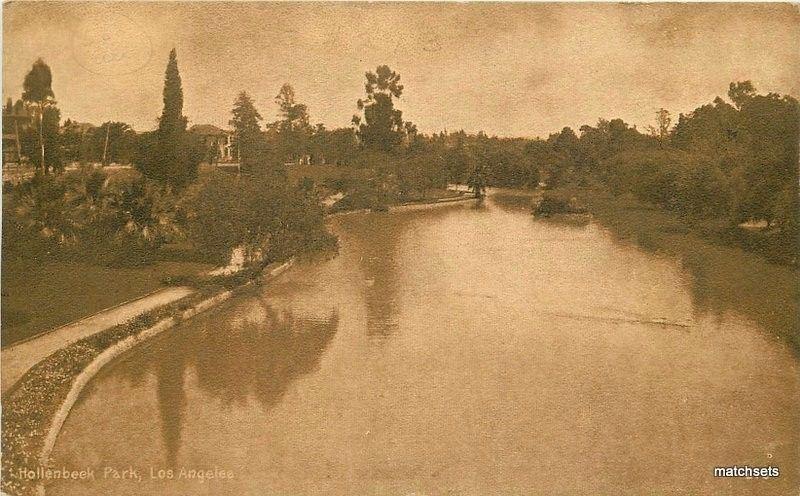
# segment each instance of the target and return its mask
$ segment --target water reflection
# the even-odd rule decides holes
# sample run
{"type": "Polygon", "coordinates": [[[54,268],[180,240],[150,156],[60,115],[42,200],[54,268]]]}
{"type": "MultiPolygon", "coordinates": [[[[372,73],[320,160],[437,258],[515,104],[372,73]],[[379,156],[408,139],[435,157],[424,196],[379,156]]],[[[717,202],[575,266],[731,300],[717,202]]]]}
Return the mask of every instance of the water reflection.
{"type": "Polygon", "coordinates": [[[385,338],[396,333],[398,327],[397,316],[397,273],[395,256],[399,238],[403,235],[404,226],[396,222],[395,216],[376,213],[362,218],[363,222],[353,225],[358,230],[354,233],[355,249],[360,255],[359,259],[364,279],[363,293],[366,309],[366,321],[367,335],[373,338],[385,338]]]}
{"type": "Polygon", "coordinates": [[[293,380],[316,369],[324,350],[338,329],[338,313],[334,311],[325,319],[297,318],[289,311],[279,311],[255,298],[253,303],[259,311],[259,319],[246,320],[231,330],[232,338],[214,330],[206,330],[203,341],[190,341],[194,346],[190,354],[194,359],[199,385],[207,392],[227,404],[247,401],[254,397],[266,411],[278,403],[293,380]]]}
{"type": "MultiPolygon", "coordinates": [[[[666,254],[676,257],[686,273],[686,280],[695,314],[694,319],[707,315],[721,319],[727,314],[737,314],[747,317],[764,329],[786,341],[796,354],[800,355],[800,279],[795,271],[787,267],[770,263],[757,256],[734,248],[716,245],[687,238],[683,235],[672,236],[647,225],[643,231],[634,231],[631,224],[600,223],[599,226],[610,233],[615,242],[623,245],[633,243],[639,248],[651,254],[666,254]]],[[[516,192],[509,190],[499,190],[491,194],[492,203],[508,212],[529,210],[532,196],[529,192],[516,192]]],[[[598,225],[598,221],[592,221],[586,216],[557,216],[536,221],[559,226],[584,227],[591,224],[598,225]]]]}
{"type": "MultiPolygon", "coordinates": [[[[800,355],[800,282],[795,271],[787,267],[770,263],[758,256],[732,247],[720,246],[690,238],[680,234],[673,236],[653,230],[637,234],[635,244],[641,249],[650,253],[664,253],[676,257],[685,272],[691,298],[697,316],[708,315],[720,319],[728,314],[746,317],[788,344],[795,354],[800,355]]],[[[631,243],[630,238],[611,225],[609,230],[617,242],[624,244],[631,243]]]]}
{"type": "MultiPolygon", "coordinates": [[[[347,221],[340,224],[338,232],[342,237],[342,243],[347,244],[357,260],[363,276],[362,292],[366,310],[366,330],[367,336],[377,341],[382,341],[396,334],[399,326],[397,318],[401,275],[398,271],[397,250],[401,243],[420,243],[414,237],[414,231],[420,225],[451,214],[466,207],[462,204],[455,204],[404,211],[400,214],[390,213],[375,213],[350,217],[347,221]]],[[[474,203],[468,206],[474,208],[474,203]]]]}
{"type": "Polygon", "coordinates": [[[165,461],[168,466],[175,466],[181,444],[181,433],[186,413],[186,383],[187,371],[191,371],[200,389],[211,398],[219,400],[226,408],[246,405],[255,400],[265,412],[278,404],[294,380],[315,370],[324,351],[337,331],[339,318],[335,309],[325,318],[296,317],[290,310],[274,308],[257,297],[250,297],[214,314],[202,315],[194,322],[153,343],[150,349],[133,357],[124,368],[128,380],[135,388],[142,383],[142,376],[152,373],[155,379],[165,461]]]}
{"type": "Polygon", "coordinates": [[[800,354],[800,285],[796,272],[788,268],[768,263],[748,254],[707,246],[682,254],[681,259],[682,265],[691,275],[690,281],[693,301],[698,309],[719,317],[730,312],[739,312],[786,341],[792,346],[795,353],[800,354]]]}
{"type": "Polygon", "coordinates": [[[167,466],[172,467],[176,466],[177,456],[181,442],[182,421],[186,410],[186,398],[184,381],[185,357],[177,353],[155,363],[157,382],[157,399],[161,422],[162,439],[166,456],[165,462],[167,466]]]}

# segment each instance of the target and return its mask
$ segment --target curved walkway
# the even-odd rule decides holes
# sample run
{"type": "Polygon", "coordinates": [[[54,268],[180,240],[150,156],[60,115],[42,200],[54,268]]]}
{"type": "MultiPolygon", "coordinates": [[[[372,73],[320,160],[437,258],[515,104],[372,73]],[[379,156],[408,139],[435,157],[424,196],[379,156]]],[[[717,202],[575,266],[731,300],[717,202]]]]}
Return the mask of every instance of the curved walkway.
{"type": "Polygon", "coordinates": [[[30,368],[47,356],[71,343],[129,320],[140,314],[180,299],[193,293],[193,290],[187,287],[168,287],[135,300],[105,310],[70,324],[55,329],[23,342],[9,346],[0,353],[2,374],[0,380],[2,393],[6,393],[30,368]]]}

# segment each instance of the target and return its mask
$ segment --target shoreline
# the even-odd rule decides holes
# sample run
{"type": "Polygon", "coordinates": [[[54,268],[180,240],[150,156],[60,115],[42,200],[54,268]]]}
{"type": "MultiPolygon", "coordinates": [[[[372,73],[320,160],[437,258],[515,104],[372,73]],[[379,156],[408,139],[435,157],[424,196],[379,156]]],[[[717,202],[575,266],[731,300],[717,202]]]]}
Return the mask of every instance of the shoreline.
{"type": "MultiPolygon", "coordinates": [[[[407,202],[388,206],[386,212],[401,211],[410,210],[416,207],[430,207],[442,205],[446,205],[456,203],[464,203],[470,201],[475,201],[479,199],[470,196],[466,197],[443,198],[414,202],[407,202]]],[[[360,208],[362,209],[346,210],[336,212],[326,213],[324,217],[329,218],[355,214],[377,212],[370,208],[360,208]]]]}

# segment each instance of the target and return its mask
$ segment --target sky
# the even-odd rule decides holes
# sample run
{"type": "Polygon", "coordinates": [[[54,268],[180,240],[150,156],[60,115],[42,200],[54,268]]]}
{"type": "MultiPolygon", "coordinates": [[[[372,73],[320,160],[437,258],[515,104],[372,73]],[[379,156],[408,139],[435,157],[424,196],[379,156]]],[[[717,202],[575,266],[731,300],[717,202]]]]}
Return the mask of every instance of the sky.
{"type": "Polygon", "coordinates": [[[752,79],[759,91],[800,96],[800,8],[787,4],[663,4],[325,3],[77,3],[11,2],[3,5],[3,97],[20,98],[25,74],[39,56],[53,69],[53,88],[63,118],[98,124],[108,120],[125,121],[141,132],[153,128],[161,111],[164,72],[170,48],[176,48],[184,93],[184,113],[192,124],[212,124],[226,128],[237,93],[245,89],[254,99],[266,122],[278,119],[274,98],[285,81],[293,85],[298,101],[308,105],[312,123],[322,122],[329,128],[348,126],[364,90],[364,73],[384,63],[399,73],[406,90],[396,106],[425,133],[463,130],[501,136],[543,137],[564,127],[596,123],[599,118],[620,118],[641,128],[654,123],[656,111],[663,106],[677,116],[726,94],[729,82],[752,79]]]}

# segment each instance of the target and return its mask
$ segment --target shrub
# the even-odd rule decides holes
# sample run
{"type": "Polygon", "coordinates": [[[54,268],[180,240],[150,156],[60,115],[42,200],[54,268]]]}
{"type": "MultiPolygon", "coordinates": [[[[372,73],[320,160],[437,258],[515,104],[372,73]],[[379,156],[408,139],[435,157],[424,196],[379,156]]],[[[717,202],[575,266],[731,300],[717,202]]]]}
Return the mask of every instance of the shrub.
{"type": "Polygon", "coordinates": [[[217,264],[226,264],[233,249],[244,241],[246,233],[242,218],[245,214],[242,196],[238,183],[242,181],[236,177],[213,174],[204,181],[195,185],[184,200],[183,206],[187,213],[187,234],[199,256],[206,261],[217,264]]]}
{"type": "Polygon", "coordinates": [[[85,180],[85,187],[86,195],[94,201],[97,201],[100,197],[102,190],[107,178],[105,173],[97,168],[89,172],[85,180]]]}
{"type": "Polygon", "coordinates": [[[387,203],[386,195],[377,188],[373,180],[364,179],[353,184],[345,196],[332,205],[330,208],[331,213],[366,209],[370,209],[376,211],[384,211],[388,208],[387,203]]]}
{"type": "Polygon", "coordinates": [[[189,133],[184,131],[176,134],[162,133],[158,131],[148,132],[138,136],[136,150],[133,159],[134,166],[146,177],[177,189],[183,189],[196,178],[199,165],[204,156],[206,149],[199,137],[193,133],[189,133]]]}
{"type": "Polygon", "coordinates": [[[250,254],[261,253],[265,262],[284,259],[296,254],[335,245],[335,238],[326,233],[322,210],[313,192],[290,186],[284,178],[276,176],[244,176],[237,178],[225,175],[214,174],[191,189],[185,201],[188,235],[195,248],[204,259],[212,263],[227,264],[233,249],[241,245],[250,254]]]}
{"type": "Polygon", "coordinates": [[[71,206],[78,194],[73,190],[69,190],[67,182],[61,177],[38,175],[14,188],[11,194],[3,198],[3,249],[4,257],[40,258],[59,251],[64,246],[77,241],[77,227],[74,217],[70,215],[71,206]]]}
{"type": "Polygon", "coordinates": [[[586,213],[587,209],[574,198],[567,198],[566,196],[551,192],[546,192],[538,203],[534,209],[534,215],[544,217],[559,214],[577,214],[586,213]]]}

